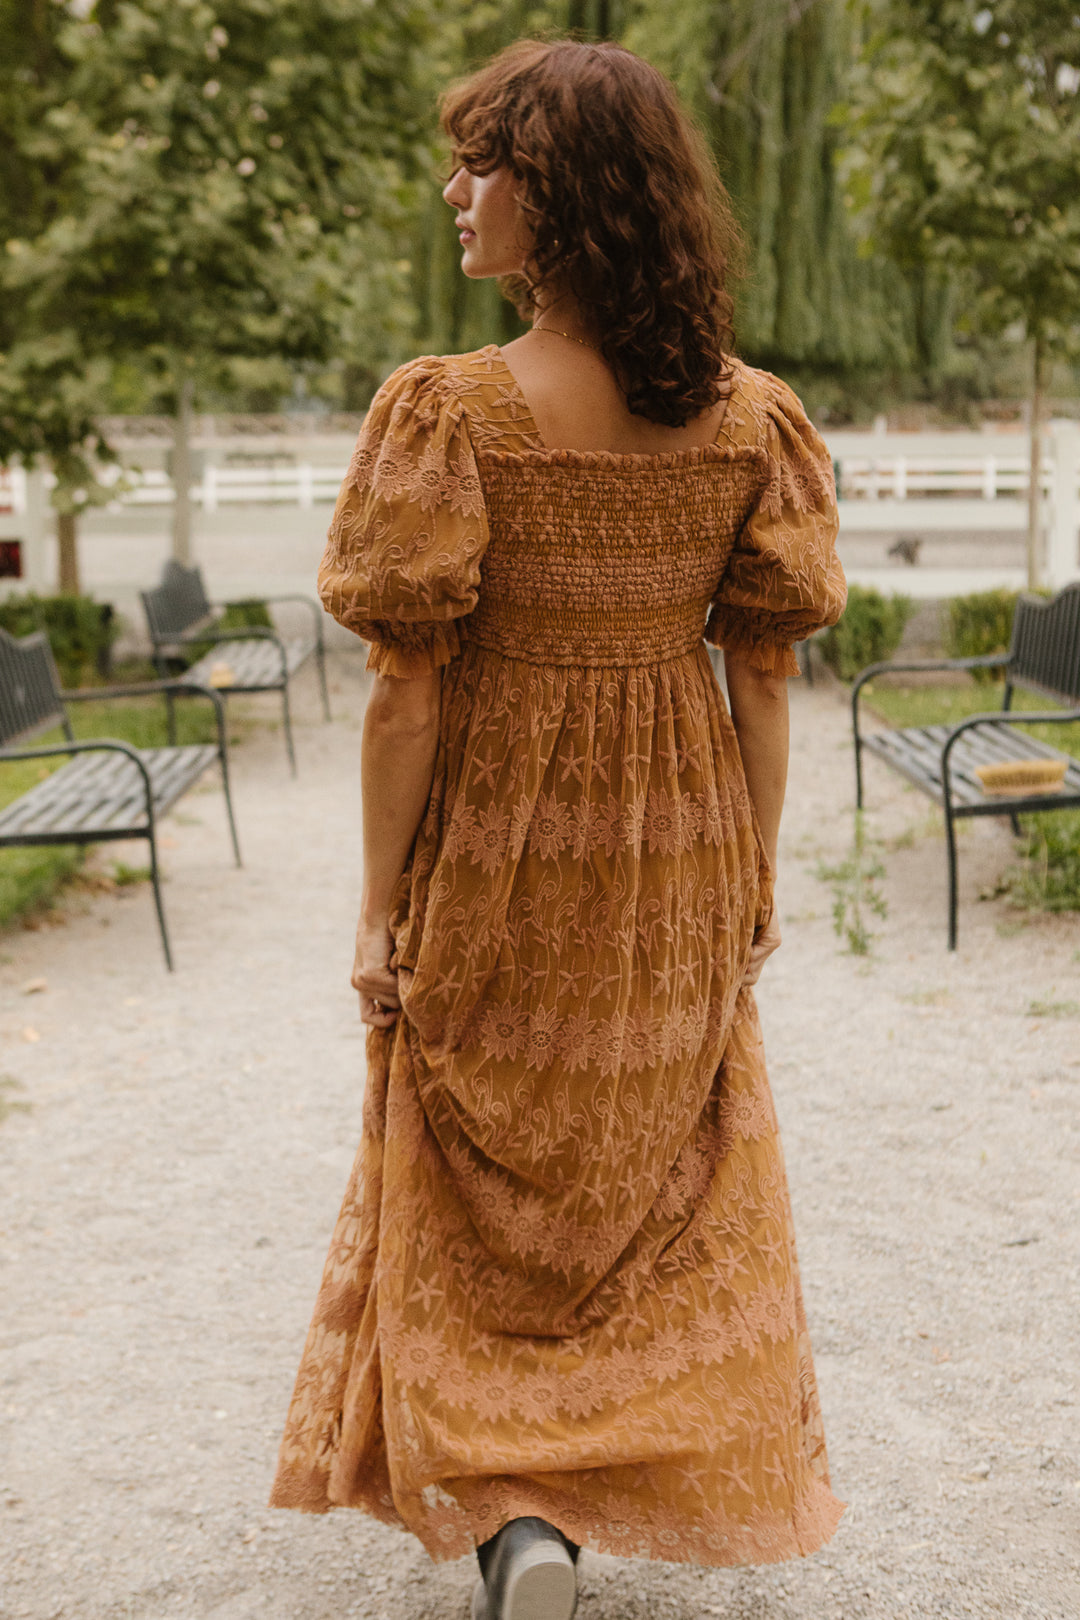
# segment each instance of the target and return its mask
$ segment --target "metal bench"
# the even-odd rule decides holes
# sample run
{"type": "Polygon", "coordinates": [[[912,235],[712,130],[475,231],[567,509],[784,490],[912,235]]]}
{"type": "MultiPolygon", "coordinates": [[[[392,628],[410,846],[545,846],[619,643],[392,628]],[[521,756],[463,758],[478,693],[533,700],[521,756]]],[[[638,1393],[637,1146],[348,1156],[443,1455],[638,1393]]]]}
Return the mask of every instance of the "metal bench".
{"type": "MultiPolygon", "coordinates": [[[[325,718],[330,719],[326,674],[322,611],[315,599],[292,594],[261,599],[269,605],[288,602],[302,603],[313,612],[313,633],[309,636],[286,639],[269,627],[216,630],[217,616],[227,604],[212,602],[207,596],[200,568],[188,568],[170,559],[158,586],[140,593],[149,627],[155,665],[163,677],[173,672],[171,662],[193,644],[214,643],[211,650],[186,669],[185,679],[220,691],[223,696],[271,691],[281,692],[285,742],[292,775],[296,774],[289,696],[289,680],[308,658],[315,655],[325,718]],[[226,665],[230,679],[222,683],[215,674],[214,665],[226,665]]],[[[170,741],[174,740],[170,706],[170,741]]]]}
{"type": "Polygon", "coordinates": [[[166,964],[171,972],[173,964],[162,899],[157,848],[157,821],[216,763],[220,762],[230,834],[237,866],[241,861],[230,791],[224,705],[217,693],[187,680],[62,691],[49,644],[43,631],[18,640],[0,631],[0,762],[70,756],[68,761],[0,811],[0,847],[86,844],[144,837],[149,842],[151,879],[166,964]],[[214,704],[218,742],[211,744],[140,749],[118,739],[75,740],[66,707],[73,702],[164,695],[171,709],[177,696],[192,695],[214,704]],[[8,747],[15,739],[34,736],[58,726],[63,729],[66,742],[32,747],[8,747]]]}
{"type": "Polygon", "coordinates": [[[863,806],[862,754],[865,749],[888,763],[944,809],[948,864],[948,947],[957,948],[957,884],[956,819],[969,816],[1008,815],[1017,832],[1019,814],[1080,806],[1080,762],[1017,728],[1036,722],[1061,724],[1080,721],[1080,584],[1073,583],[1051,600],[1022,596],[1017,605],[1010,647],[1006,654],[940,661],[885,662],[868,666],[856,677],[851,694],[858,810],[863,806]],[[954,725],[859,732],[859,697],[866,682],[883,673],[1003,668],[1005,679],[1002,710],[974,715],[954,725]],[[1034,790],[1020,797],[987,796],[974,770],[977,765],[1048,759],[1068,761],[1062,789],[1054,792],[1034,790]],[[1014,690],[1022,686],[1070,707],[1049,712],[1010,712],[1014,690]]]}

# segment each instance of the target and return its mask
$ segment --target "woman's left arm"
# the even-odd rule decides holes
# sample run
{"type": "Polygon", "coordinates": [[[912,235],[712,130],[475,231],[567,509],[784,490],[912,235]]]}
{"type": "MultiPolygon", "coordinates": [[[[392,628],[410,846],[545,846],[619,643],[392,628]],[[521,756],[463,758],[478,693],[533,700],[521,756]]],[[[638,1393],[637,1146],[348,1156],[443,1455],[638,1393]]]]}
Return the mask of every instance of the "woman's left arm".
{"type": "Polygon", "coordinates": [[[383,1029],[394,1024],[399,1008],[396,967],[391,965],[393,942],[389,924],[391,897],[408,859],[429,800],[437,752],[440,713],[441,669],[409,679],[376,674],[365,715],[362,742],[363,882],[352,983],[359,993],[362,1022],[383,1029]]]}
{"type": "MultiPolygon", "coordinates": [[[[747,662],[725,652],[725,670],[731,714],[738,741],[748,789],[774,880],[777,868],[778,835],[785,796],[789,749],[789,715],[786,677],[764,674],[747,662]]],[[[782,943],[775,911],[755,938],[744,983],[755,984],[766,958],[782,943]]]]}

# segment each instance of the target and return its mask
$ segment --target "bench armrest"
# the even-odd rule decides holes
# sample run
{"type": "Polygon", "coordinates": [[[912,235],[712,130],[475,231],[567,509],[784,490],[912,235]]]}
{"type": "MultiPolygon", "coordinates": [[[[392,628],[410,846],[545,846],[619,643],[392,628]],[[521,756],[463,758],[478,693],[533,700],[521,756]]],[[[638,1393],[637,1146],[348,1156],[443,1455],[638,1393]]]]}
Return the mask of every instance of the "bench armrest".
{"type": "Polygon", "coordinates": [[[313,617],[313,625],[316,644],[321,650],[323,645],[324,610],[317,599],[306,594],[286,593],[261,599],[269,605],[284,603],[300,603],[311,609],[313,617]]]}
{"type": "Polygon", "coordinates": [[[263,626],[244,626],[228,630],[218,630],[210,629],[185,631],[167,639],[162,639],[155,644],[157,648],[172,646],[182,647],[189,644],[207,643],[252,639],[279,639],[276,632],[271,628],[263,626]]]}
{"type": "Polygon", "coordinates": [[[108,701],[113,699],[148,696],[187,696],[209,700],[214,708],[220,756],[224,759],[227,751],[227,737],[224,701],[216,689],[194,682],[177,679],[97,688],[64,689],[60,692],[61,702],[108,701]]]}
{"type": "MultiPolygon", "coordinates": [[[[268,596],[259,596],[257,600],[268,607],[278,604],[287,603],[302,604],[311,610],[313,617],[313,626],[316,644],[321,649],[323,645],[323,636],[324,610],[316,598],[302,593],[285,593],[268,596]]],[[[234,604],[227,601],[216,601],[211,605],[218,610],[225,609],[234,604]]],[[[272,633],[263,628],[263,633],[272,633]]]]}
{"type": "Polygon", "coordinates": [[[1012,726],[1051,723],[1080,723],[1080,708],[1067,710],[1057,709],[1053,711],[1005,711],[999,710],[968,716],[951,726],[945,745],[946,750],[951,749],[956,740],[963,732],[976,726],[990,724],[1012,726]]]}
{"type": "Polygon", "coordinates": [[[863,686],[876,676],[883,673],[905,673],[1002,668],[1009,664],[1009,655],[1005,653],[984,655],[958,659],[891,661],[883,661],[867,666],[856,676],[851,693],[852,719],[856,745],[859,739],[858,712],[859,699],[863,686]]]}
{"type": "Polygon", "coordinates": [[[1015,726],[1036,723],[1071,723],[1080,722],[1080,709],[1060,710],[1049,712],[1030,712],[996,711],[970,716],[952,726],[942,749],[942,796],[948,802],[950,787],[950,755],[959,738],[968,730],[980,725],[994,724],[1015,726]]]}

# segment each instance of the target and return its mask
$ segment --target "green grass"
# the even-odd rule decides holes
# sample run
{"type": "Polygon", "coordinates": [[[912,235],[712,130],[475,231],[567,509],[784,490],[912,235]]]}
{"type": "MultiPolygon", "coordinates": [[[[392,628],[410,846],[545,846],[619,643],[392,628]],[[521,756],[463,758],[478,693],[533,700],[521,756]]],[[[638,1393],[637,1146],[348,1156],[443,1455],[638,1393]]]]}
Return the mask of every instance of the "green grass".
{"type": "MultiPolygon", "coordinates": [[[[1021,817],[1024,832],[1018,843],[1018,860],[1002,877],[999,892],[1007,893],[1015,905],[1034,910],[1064,911],[1080,910],[1080,811],[1062,810],[1021,817]]],[[[1001,686],[976,685],[973,681],[964,685],[911,686],[874,682],[868,690],[867,705],[890,725],[900,728],[954,723],[973,714],[988,713],[1000,708],[1001,686]]],[[[1038,724],[1019,728],[1080,759],[1080,723],[1038,724]]],[[[1053,712],[1054,702],[1019,689],[1013,695],[1014,712],[1053,712]]]]}
{"type": "MultiPolygon", "coordinates": [[[[0,849],[0,927],[48,907],[65,883],[77,875],[85,857],[85,846],[48,846],[0,849]]],[[[145,749],[167,744],[165,704],[160,698],[148,697],[140,699],[95,701],[69,705],[73,729],[78,739],[117,739],[145,749]]],[[[52,758],[0,762],[0,808],[11,803],[67,761],[64,755],[52,758]]],[[[217,740],[213,707],[205,700],[179,700],[176,706],[178,744],[203,743],[217,740]]],[[[28,747],[63,742],[60,728],[38,737],[28,747]]],[[[145,678],[141,671],[133,678],[145,678]]]]}

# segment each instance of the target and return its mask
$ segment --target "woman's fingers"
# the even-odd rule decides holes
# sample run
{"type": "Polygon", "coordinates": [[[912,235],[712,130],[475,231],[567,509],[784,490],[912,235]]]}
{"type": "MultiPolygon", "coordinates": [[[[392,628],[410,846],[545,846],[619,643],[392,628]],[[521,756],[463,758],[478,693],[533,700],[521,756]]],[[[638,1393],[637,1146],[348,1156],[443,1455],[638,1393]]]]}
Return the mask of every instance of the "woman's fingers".
{"type": "Polygon", "coordinates": [[[757,932],[752,946],[743,980],[743,985],[754,985],[758,980],[767,958],[781,945],[781,935],[778,921],[774,911],[768,922],[757,932]]]}
{"type": "Polygon", "coordinates": [[[357,965],[352,976],[353,987],[359,992],[362,1021],[377,1027],[387,1027],[394,1022],[400,1010],[396,973],[384,966],[370,967],[357,965]]]}
{"type": "Polygon", "coordinates": [[[368,926],[358,926],[354,964],[350,982],[359,994],[362,1021],[374,1027],[385,1028],[394,1024],[400,1010],[397,981],[397,961],[393,938],[388,925],[368,926]]]}
{"type": "Polygon", "coordinates": [[[391,1028],[399,1016],[400,1008],[385,1004],[381,998],[370,997],[361,992],[359,999],[361,1019],[363,1023],[376,1028],[391,1028]]]}

